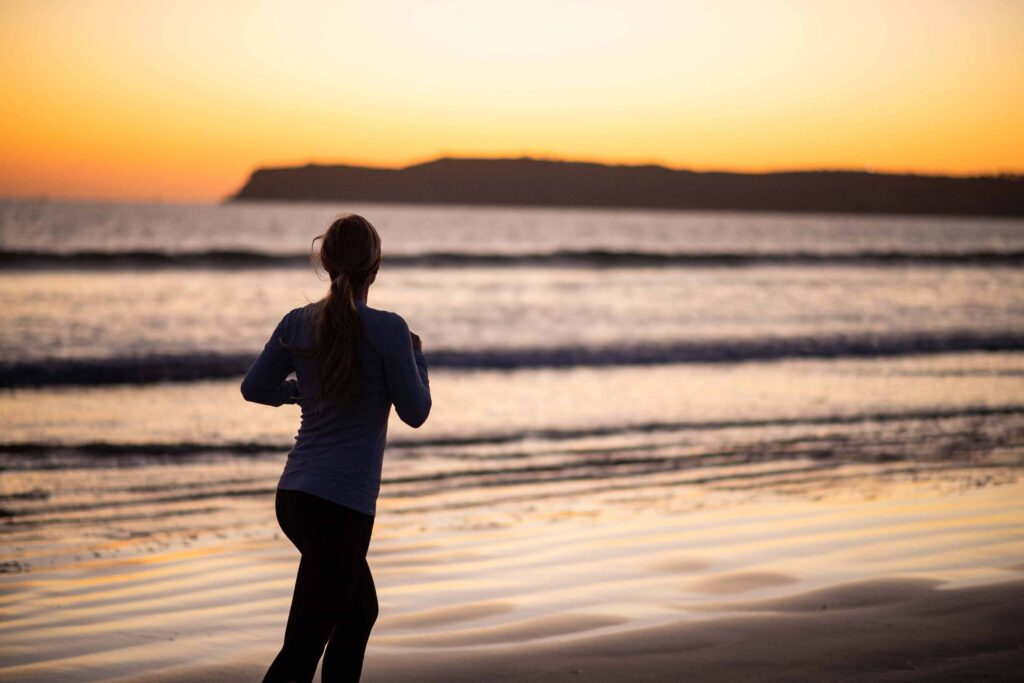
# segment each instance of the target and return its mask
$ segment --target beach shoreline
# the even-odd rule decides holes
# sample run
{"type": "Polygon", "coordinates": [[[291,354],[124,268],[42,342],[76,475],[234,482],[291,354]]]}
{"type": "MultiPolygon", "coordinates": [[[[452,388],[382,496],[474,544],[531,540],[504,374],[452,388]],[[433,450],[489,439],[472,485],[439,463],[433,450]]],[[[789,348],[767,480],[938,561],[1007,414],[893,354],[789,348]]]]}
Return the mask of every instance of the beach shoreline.
{"type": "MultiPolygon", "coordinates": [[[[383,499],[370,558],[382,611],[369,644],[363,681],[400,681],[885,680],[1012,680],[1024,664],[1024,554],[1020,537],[1024,484],[1010,467],[1001,474],[982,469],[889,479],[865,471],[855,486],[846,481],[797,494],[780,487],[752,490],[716,490],[710,486],[661,487],[655,480],[625,492],[576,493],[571,502],[528,500],[472,510],[440,509],[415,515],[400,511],[398,499],[383,499]]],[[[266,535],[79,562],[0,576],[3,613],[0,680],[257,681],[279,646],[298,555],[284,539],[266,535]]],[[[236,509],[236,515],[250,514],[255,504],[236,509]]]]}

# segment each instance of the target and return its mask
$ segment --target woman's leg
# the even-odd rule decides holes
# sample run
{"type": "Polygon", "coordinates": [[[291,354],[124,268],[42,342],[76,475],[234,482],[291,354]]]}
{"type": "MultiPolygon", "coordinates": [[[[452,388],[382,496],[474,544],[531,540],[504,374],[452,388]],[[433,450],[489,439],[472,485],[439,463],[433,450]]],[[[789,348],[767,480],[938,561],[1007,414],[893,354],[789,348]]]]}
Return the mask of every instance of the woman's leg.
{"type": "Polygon", "coordinates": [[[288,491],[277,494],[296,505],[285,506],[293,511],[298,521],[286,534],[299,538],[301,556],[282,649],[266,674],[264,681],[311,681],[321,655],[357,584],[361,584],[373,521],[372,517],[302,492],[288,491]]]}
{"type": "Polygon", "coordinates": [[[359,680],[368,639],[378,615],[378,600],[370,568],[364,559],[363,567],[351,596],[332,632],[324,655],[322,671],[322,679],[324,683],[339,683],[359,680]]]}

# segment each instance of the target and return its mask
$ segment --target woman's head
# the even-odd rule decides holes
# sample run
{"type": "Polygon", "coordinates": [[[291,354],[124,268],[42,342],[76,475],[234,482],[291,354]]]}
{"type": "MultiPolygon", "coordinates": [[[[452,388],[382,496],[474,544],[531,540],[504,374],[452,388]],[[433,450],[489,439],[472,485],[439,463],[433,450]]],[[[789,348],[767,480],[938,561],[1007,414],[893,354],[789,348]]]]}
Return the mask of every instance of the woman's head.
{"type": "Polygon", "coordinates": [[[333,221],[325,233],[314,238],[313,244],[322,239],[320,250],[314,257],[314,268],[317,261],[330,278],[330,288],[317,309],[316,341],[315,354],[317,359],[319,392],[317,399],[318,407],[324,399],[331,399],[341,407],[349,407],[357,400],[362,387],[362,374],[356,347],[362,332],[362,322],[355,302],[365,299],[369,286],[374,282],[381,260],[381,240],[376,230],[370,222],[361,216],[347,213],[333,221]]]}
{"type": "Polygon", "coordinates": [[[381,240],[376,230],[368,220],[356,214],[346,214],[335,219],[325,233],[314,238],[313,243],[317,240],[322,240],[318,256],[320,265],[330,278],[333,286],[336,280],[346,277],[355,287],[355,294],[361,294],[374,280],[381,261],[381,240]]]}

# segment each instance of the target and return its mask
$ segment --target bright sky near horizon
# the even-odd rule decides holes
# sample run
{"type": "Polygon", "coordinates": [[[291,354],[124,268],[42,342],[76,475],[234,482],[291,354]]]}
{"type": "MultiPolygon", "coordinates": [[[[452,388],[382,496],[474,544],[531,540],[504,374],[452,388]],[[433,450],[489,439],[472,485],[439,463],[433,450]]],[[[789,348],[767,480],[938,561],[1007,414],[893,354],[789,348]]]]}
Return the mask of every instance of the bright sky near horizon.
{"type": "Polygon", "coordinates": [[[657,163],[676,168],[764,171],[803,168],[844,168],[931,173],[1024,173],[1024,2],[1017,0],[756,0],[673,1],[473,0],[339,2],[0,0],[0,196],[26,196],[213,201],[237,191],[255,166],[334,162],[397,167],[441,156],[530,156],[615,163],[657,163]]]}

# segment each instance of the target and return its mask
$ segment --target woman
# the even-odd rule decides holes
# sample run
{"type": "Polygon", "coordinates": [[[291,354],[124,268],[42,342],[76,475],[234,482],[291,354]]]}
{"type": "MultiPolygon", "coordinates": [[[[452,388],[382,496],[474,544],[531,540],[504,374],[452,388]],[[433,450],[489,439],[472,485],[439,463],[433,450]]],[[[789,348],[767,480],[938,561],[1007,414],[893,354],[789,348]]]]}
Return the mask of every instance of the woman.
{"type": "Polygon", "coordinates": [[[381,241],[374,227],[362,216],[348,215],[336,219],[322,236],[318,260],[331,279],[330,290],[322,300],[286,313],[240,384],[244,399],[273,406],[297,402],[301,407],[301,424],[276,491],[276,515],[282,529],[301,554],[283,646],[263,681],[310,681],[323,654],[323,681],[357,681],[360,676],[366,644],[378,612],[378,601],[366,556],[375,516],[388,419],[392,403],[403,422],[418,428],[427,419],[431,406],[426,363],[419,338],[398,314],[367,307],[367,295],[381,262],[381,241]],[[286,379],[294,371],[297,379],[286,379]]]}

